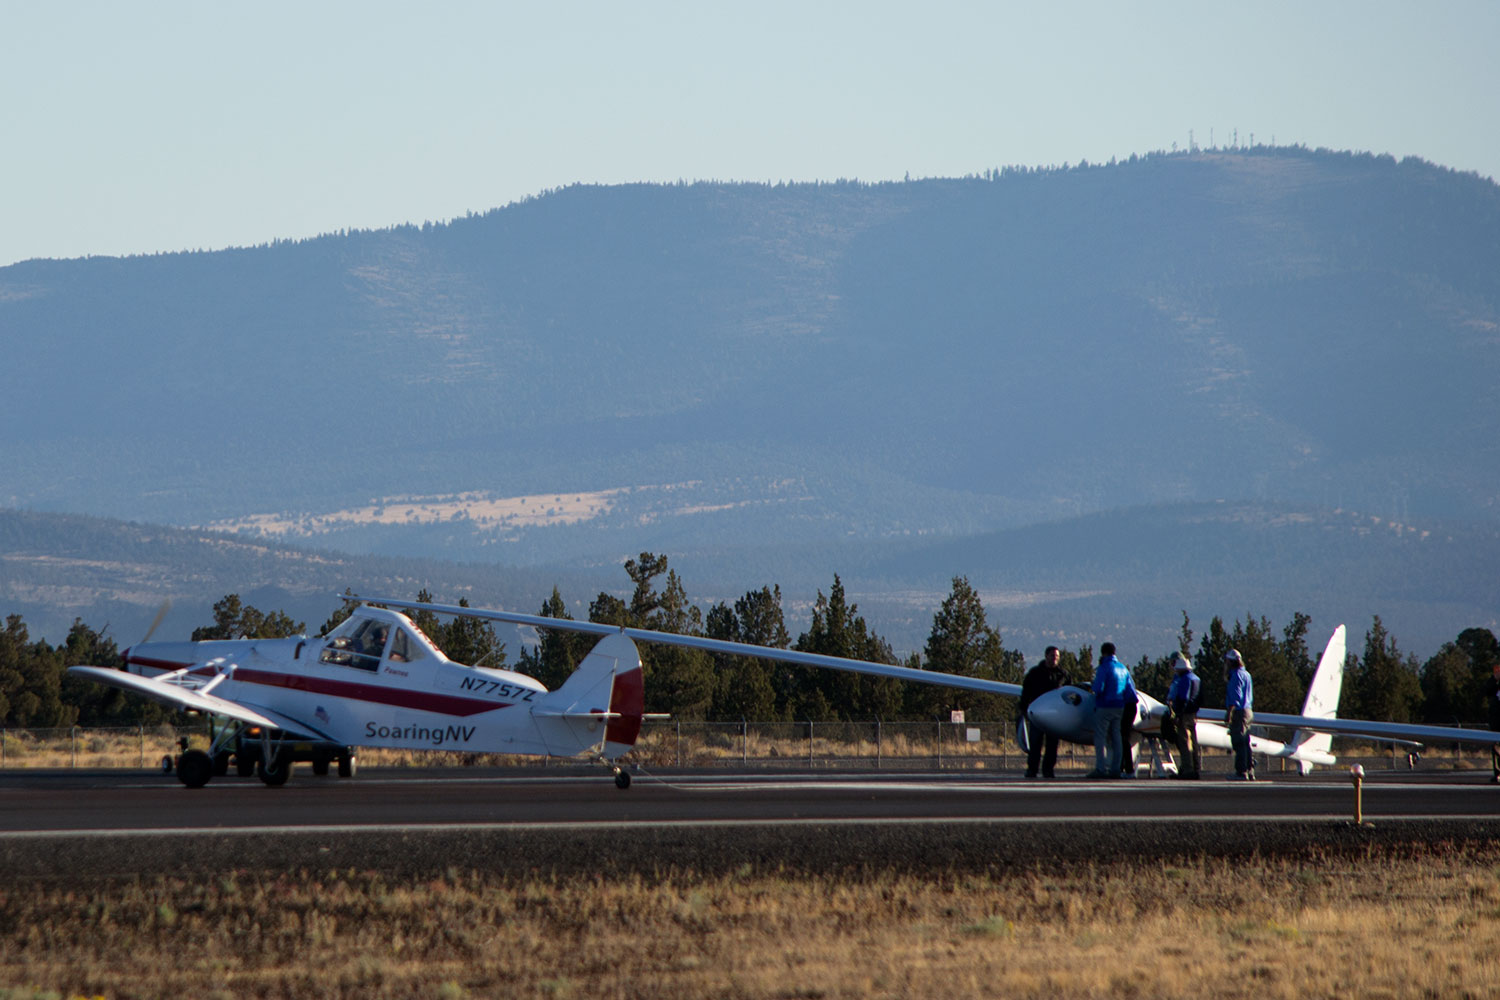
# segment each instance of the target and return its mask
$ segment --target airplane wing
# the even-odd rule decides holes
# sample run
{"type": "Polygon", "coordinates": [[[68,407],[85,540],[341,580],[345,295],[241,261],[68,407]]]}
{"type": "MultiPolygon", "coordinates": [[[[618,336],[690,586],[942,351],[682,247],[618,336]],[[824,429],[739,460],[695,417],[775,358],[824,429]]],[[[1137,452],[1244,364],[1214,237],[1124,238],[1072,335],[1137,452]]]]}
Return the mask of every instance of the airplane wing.
{"type": "Polygon", "coordinates": [[[769,659],[789,663],[897,679],[979,692],[1019,697],[1022,685],[954,674],[729,641],[620,626],[450,605],[440,605],[381,598],[364,598],[341,594],[340,599],[400,608],[476,618],[598,635],[622,633],[634,640],[703,650],[716,653],[769,659]]]}
{"type": "MultiPolygon", "coordinates": [[[[1254,725],[1286,726],[1352,736],[1362,736],[1399,742],[1449,743],[1465,742],[1489,745],[1500,744],[1500,732],[1462,728],[1338,718],[1318,718],[1255,712],[1252,721],[1254,725]]],[[[1200,712],[1200,718],[1211,714],[1200,712]]],[[[1219,716],[1223,713],[1212,713],[1219,716]]]]}
{"type": "Polygon", "coordinates": [[[145,677],[119,670],[92,666],[74,666],[68,668],[68,673],[93,681],[132,692],[169,706],[194,710],[237,720],[248,724],[281,731],[290,735],[323,739],[329,738],[308,725],[262,708],[253,707],[156,678],[145,677]]]}

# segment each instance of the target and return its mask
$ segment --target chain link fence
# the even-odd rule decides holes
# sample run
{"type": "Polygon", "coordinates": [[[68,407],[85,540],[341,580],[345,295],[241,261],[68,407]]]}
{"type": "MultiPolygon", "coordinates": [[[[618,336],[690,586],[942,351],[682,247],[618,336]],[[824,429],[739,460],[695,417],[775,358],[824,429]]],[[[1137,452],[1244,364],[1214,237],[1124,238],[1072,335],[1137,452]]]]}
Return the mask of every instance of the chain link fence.
{"type": "MultiPolygon", "coordinates": [[[[643,724],[639,741],[626,761],[649,767],[862,770],[1025,770],[1026,756],[1017,743],[1013,720],[981,722],[707,722],[650,720],[643,724]]],[[[199,747],[207,746],[206,729],[202,723],[187,726],[75,727],[56,729],[0,728],[0,768],[159,768],[164,757],[176,755],[182,737],[199,747]]],[[[1466,770],[1489,767],[1489,750],[1483,746],[1430,743],[1417,758],[1408,755],[1408,747],[1335,739],[1334,751],[1342,763],[1400,769],[1426,764],[1466,770]]],[[[359,753],[366,766],[533,765],[546,761],[512,755],[364,749],[359,753]]],[[[1093,768],[1092,747],[1062,743],[1058,771],[1082,773],[1093,768]]],[[[1229,770],[1230,755],[1226,751],[1204,750],[1205,770],[1229,770]]],[[[1257,762],[1262,773],[1296,768],[1294,763],[1274,758],[1257,762]]],[[[1142,743],[1140,761],[1149,765],[1148,747],[1142,743]]]]}

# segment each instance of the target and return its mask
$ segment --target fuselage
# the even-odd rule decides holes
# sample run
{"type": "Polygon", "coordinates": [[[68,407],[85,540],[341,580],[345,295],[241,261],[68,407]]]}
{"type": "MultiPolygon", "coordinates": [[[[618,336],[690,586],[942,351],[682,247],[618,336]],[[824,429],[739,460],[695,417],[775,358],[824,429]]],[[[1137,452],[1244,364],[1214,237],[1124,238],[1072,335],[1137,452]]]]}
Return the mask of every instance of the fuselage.
{"type": "Polygon", "coordinates": [[[299,729],[335,744],[400,748],[545,753],[549,750],[527,722],[531,708],[548,690],[534,678],[502,669],[466,666],[449,661],[408,618],[382,609],[366,608],[324,638],[245,639],[224,641],[144,643],[125,651],[127,670],[149,677],[182,671],[206,693],[280,716],[299,729]]]}
{"type": "MultiPolygon", "coordinates": [[[[1039,696],[1027,709],[1027,721],[1037,729],[1073,743],[1091,745],[1094,740],[1094,696],[1091,690],[1075,686],[1066,686],[1039,696]]],[[[1278,741],[1251,736],[1251,752],[1327,765],[1337,762],[1332,755],[1320,749],[1292,746],[1278,741]]],[[[1133,731],[1138,737],[1161,736],[1162,721],[1168,710],[1163,703],[1138,691],[1138,711],[1133,731]]],[[[1222,724],[1199,719],[1195,725],[1200,745],[1222,749],[1232,747],[1228,730],[1222,724]]]]}

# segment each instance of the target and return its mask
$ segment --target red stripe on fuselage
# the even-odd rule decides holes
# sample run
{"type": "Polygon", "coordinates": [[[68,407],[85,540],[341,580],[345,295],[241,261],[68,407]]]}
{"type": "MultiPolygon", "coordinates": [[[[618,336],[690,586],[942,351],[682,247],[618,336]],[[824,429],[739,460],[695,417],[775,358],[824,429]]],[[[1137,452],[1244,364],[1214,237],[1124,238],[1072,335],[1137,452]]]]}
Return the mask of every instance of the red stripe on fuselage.
{"type": "Polygon", "coordinates": [[[362,683],[238,668],[232,677],[236,681],[278,687],[318,694],[460,717],[464,717],[509,707],[511,703],[483,701],[467,698],[362,683]]]}
{"type": "MultiPolygon", "coordinates": [[[[465,717],[508,707],[513,703],[496,702],[341,680],[242,668],[237,668],[231,676],[234,681],[286,689],[460,717],[465,717]]],[[[127,663],[155,669],[180,670],[193,664],[131,656],[127,663]]],[[[193,675],[213,676],[217,671],[211,667],[200,667],[192,671],[193,675]]]]}

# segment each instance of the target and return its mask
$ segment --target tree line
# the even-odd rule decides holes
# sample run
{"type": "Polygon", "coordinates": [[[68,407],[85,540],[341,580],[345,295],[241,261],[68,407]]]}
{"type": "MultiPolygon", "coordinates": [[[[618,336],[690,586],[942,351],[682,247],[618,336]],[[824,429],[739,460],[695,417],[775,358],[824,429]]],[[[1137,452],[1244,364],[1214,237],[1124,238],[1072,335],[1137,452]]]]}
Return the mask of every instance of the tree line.
{"type": "MultiPolygon", "coordinates": [[[[808,627],[793,641],[784,616],[780,586],[770,584],[704,611],[688,600],[683,583],[664,555],[643,552],[623,565],[634,588],[627,599],[602,591],[588,606],[592,622],[678,633],[1019,683],[1028,666],[1023,652],[1007,648],[967,578],[954,577],[922,650],[900,660],[849,599],[837,573],[827,593],[818,590],[808,627]]],[[[647,710],[686,719],[771,721],[830,720],[945,720],[956,709],[975,719],[1007,719],[1016,711],[1013,698],[703,651],[641,643],[647,710]]],[[[1467,628],[1424,663],[1401,649],[1376,615],[1359,652],[1348,652],[1338,715],[1382,721],[1481,725],[1488,721],[1480,690],[1500,656],[1500,641],[1486,628],[1467,628]]],[[[10,615],[0,636],[0,722],[16,727],[151,725],[170,718],[172,710],[65,674],[70,665],[123,666],[115,641],[76,619],[62,646],[30,641],[22,616],[10,615]]],[[[1192,658],[1202,678],[1204,705],[1220,705],[1224,692],[1223,653],[1238,648],[1254,675],[1257,710],[1298,714],[1319,654],[1306,643],[1311,618],[1297,611],[1279,633],[1268,618],[1249,615],[1229,626],[1217,615],[1197,637],[1184,611],[1175,648],[1158,657],[1142,656],[1132,667],[1140,690],[1164,697],[1178,651],[1192,658]]],[[[506,666],[507,652],[490,622],[418,611],[411,618],[452,660],[493,667],[506,666]]],[[[230,593],[213,606],[213,622],[193,630],[192,639],[267,638],[305,634],[306,626],[280,611],[262,612],[230,593]]],[[[591,636],[543,627],[537,646],[522,649],[515,668],[555,690],[596,642],[591,636]]],[[[1088,684],[1095,664],[1094,645],[1062,651],[1062,665],[1076,683],[1088,684]]],[[[572,619],[557,587],[539,609],[543,617],[572,619]]],[[[319,636],[334,629],[353,610],[351,602],[323,623],[319,636]]],[[[434,599],[424,588],[416,599],[425,603],[434,599]]]]}

